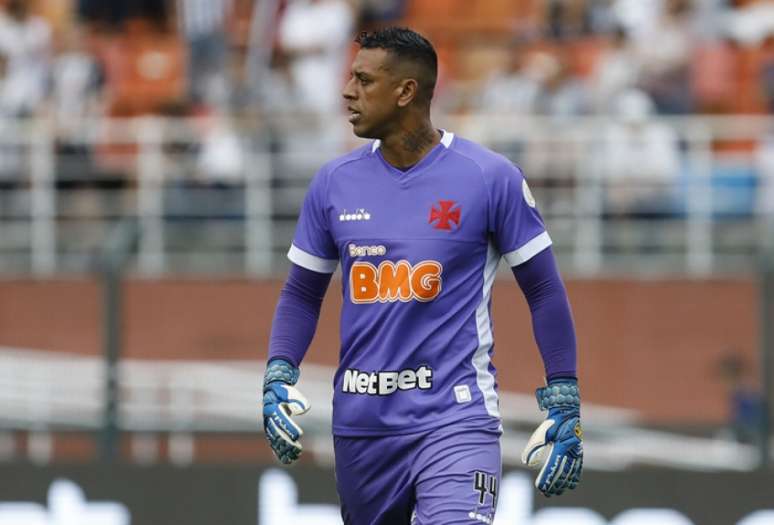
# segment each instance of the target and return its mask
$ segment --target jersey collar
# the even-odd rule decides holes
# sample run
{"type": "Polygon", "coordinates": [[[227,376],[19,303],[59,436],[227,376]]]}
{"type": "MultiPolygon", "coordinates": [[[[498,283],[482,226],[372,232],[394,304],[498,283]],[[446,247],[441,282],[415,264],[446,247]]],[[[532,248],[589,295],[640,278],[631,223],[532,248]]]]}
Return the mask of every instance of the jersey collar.
{"type": "MultiPolygon", "coordinates": [[[[454,133],[441,129],[442,137],[440,142],[445,148],[449,148],[454,138],[454,133]]],[[[380,146],[381,142],[378,138],[372,143],[371,152],[374,153],[380,146]]]]}

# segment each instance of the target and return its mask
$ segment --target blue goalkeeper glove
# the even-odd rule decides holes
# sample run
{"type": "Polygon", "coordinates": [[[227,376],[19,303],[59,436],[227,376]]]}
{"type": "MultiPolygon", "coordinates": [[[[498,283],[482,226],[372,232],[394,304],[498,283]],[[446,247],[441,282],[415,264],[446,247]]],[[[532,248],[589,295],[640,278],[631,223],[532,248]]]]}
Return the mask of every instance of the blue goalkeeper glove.
{"type": "Polygon", "coordinates": [[[522,461],[533,468],[541,468],[534,485],[546,496],[560,495],[566,490],[574,489],[580,480],[583,461],[582,430],[580,422],[580,399],[577,380],[564,378],[549,382],[548,386],[535,390],[540,410],[548,410],[547,418],[533,433],[522,454],[522,461]]]}
{"type": "Polygon", "coordinates": [[[264,378],[263,391],[263,418],[265,435],[276,457],[284,464],[290,464],[297,460],[302,452],[302,446],[299,440],[303,434],[302,430],[290,417],[304,414],[310,409],[310,402],[294,387],[300,375],[300,369],[281,359],[273,359],[268,364],[264,378]]]}

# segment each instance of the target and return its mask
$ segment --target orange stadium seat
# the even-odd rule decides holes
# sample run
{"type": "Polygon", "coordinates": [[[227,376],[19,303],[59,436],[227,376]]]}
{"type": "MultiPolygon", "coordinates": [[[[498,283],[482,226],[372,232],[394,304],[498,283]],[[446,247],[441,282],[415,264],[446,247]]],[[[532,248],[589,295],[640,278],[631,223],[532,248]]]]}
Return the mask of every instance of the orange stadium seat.
{"type": "Polygon", "coordinates": [[[415,0],[409,4],[405,22],[409,26],[430,34],[443,33],[458,39],[487,37],[492,38],[509,38],[526,21],[535,19],[540,4],[539,0],[529,0],[515,3],[511,0],[490,0],[486,2],[473,2],[462,0],[415,0]]]}

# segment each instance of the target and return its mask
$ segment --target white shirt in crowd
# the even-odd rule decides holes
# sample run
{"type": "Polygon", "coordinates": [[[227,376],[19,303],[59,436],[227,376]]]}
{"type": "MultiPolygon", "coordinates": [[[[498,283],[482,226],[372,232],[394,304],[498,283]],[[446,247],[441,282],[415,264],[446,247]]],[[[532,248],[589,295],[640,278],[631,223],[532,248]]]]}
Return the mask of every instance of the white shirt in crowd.
{"type": "Polygon", "coordinates": [[[341,92],[343,85],[348,49],[353,37],[352,33],[354,18],[349,4],[343,0],[291,0],[280,23],[279,39],[282,49],[291,54],[290,72],[300,96],[299,102],[308,110],[323,114],[331,114],[339,111],[342,105],[341,92]]]}
{"type": "Polygon", "coordinates": [[[4,14],[0,16],[0,53],[6,61],[5,75],[0,86],[0,105],[6,113],[33,112],[44,98],[46,93],[51,39],[51,29],[45,20],[39,17],[30,16],[21,22],[4,14]]]}

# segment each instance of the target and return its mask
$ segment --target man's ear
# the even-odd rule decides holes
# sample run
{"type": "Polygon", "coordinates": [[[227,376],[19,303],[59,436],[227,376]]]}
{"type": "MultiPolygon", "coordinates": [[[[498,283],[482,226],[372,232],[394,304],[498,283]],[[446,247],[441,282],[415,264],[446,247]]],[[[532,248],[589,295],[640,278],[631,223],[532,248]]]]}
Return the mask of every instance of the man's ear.
{"type": "Polygon", "coordinates": [[[413,101],[417,97],[418,91],[418,82],[414,79],[409,78],[401,81],[397,88],[399,90],[397,103],[399,107],[405,107],[413,101]]]}

